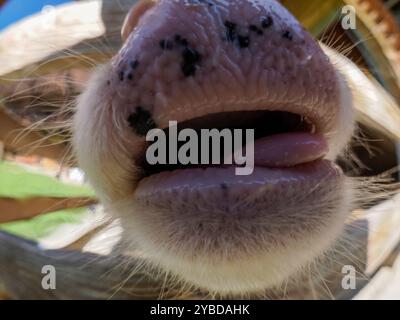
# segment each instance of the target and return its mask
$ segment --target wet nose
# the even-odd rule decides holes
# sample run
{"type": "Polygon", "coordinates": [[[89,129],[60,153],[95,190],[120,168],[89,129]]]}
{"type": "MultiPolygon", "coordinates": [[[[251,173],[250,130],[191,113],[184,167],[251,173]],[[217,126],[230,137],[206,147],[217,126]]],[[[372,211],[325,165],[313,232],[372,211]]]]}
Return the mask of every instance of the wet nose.
{"type": "Polygon", "coordinates": [[[336,72],[316,41],[307,33],[290,13],[276,1],[212,0],[142,0],[133,7],[127,16],[121,33],[126,43],[112,61],[111,88],[115,93],[114,104],[125,119],[134,120],[135,134],[148,126],[167,127],[170,120],[179,122],[213,113],[249,110],[279,110],[305,115],[321,124],[325,131],[330,129],[327,122],[332,122],[338,105],[338,86],[336,72]],[[137,119],[141,120],[139,128],[136,124],[137,119]]]}

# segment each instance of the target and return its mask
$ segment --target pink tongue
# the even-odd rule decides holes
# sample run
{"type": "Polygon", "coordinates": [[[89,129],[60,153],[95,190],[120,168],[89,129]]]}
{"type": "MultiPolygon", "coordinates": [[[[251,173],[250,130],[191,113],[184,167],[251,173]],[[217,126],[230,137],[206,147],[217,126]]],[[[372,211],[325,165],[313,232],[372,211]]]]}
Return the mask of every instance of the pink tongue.
{"type": "Polygon", "coordinates": [[[264,137],[255,141],[255,165],[263,167],[289,167],[304,163],[310,162],[321,158],[327,154],[328,148],[326,141],[321,135],[301,132],[295,132],[293,133],[287,133],[264,137]]]}

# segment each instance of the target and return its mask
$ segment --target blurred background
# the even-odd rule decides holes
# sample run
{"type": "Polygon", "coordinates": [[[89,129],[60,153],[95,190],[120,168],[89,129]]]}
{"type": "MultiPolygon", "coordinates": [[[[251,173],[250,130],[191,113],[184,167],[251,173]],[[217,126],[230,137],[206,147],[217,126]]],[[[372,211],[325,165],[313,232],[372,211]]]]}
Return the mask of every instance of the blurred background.
{"type": "MultiPolygon", "coordinates": [[[[83,89],[94,67],[108,60],[121,47],[120,30],[125,15],[136,0],[0,0],[0,298],[72,297],[66,293],[58,297],[56,293],[44,293],[32,287],[37,279],[30,269],[47,259],[51,261],[58,252],[72,251],[81,253],[85,261],[84,252],[104,256],[112,250],[112,246],[99,248],[96,243],[110,231],[110,225],[90,186],[86,185],[84,175],[76,165],[69,143],[70,134],[68,126],[72,114],[75,99],[83,89]],[[23,276],[19,277],[12,270],[19,270],[23,276]]],[[[323,43],[343,54],[352,62],[348,67],[354,69],[354,80],[368,97],[357,111],[358,124],[363,142],[354,141],[350,150],[356,157],[354,163],[342,162],[348,174],[354,176],[374,176],[397,167],[400,162],[400,0],[281,0],[283,4],[298,18],[305,28],[323,43]],[[345,13],[342,8],[349,4],[355,9],[357,28],[344,30],[341,23],[345,13]]],[[[360,280],[371,289],[357,292],[360,298],[400,298],[400,263],[397,258],[400,246],[400,206],[395,194],[365,205],[359,212],[373,212],[370,223],[375,227],[374,232],[364,236],[369,245],[362,271],[368,275],[360,280]],[[370,285],[376,278],[377,284],[370,285]]],[[[82,297],[103,297],[99,292],[103,287],[97,287],[90,292],[82,293],[82,297]]],[[[389,175],[393,182],[399,180],[398,171],[393,170],[389,175]]],[[[87,281],[79,284],[90,287],[90,277],[86,273],[87,281]]],[[[69,280],[74,282],[78,276],[71,274],[69,280]]]]}

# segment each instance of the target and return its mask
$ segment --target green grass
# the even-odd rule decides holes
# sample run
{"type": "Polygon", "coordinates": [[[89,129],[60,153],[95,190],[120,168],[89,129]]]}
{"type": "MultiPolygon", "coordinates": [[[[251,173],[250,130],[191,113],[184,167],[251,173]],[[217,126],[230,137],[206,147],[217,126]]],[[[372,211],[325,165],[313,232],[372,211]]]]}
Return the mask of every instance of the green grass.
{"type": "Polygon", "coordinates": [[[79,223],[82,219],[87,213],[87,208],[80,208],[78,209],[71,209],[59,211],[52,213],[41,215],[33,218],[29,220],[25,220],[0,224],[0,230],[8,232],[21,237],[26,238],[33,240],[38,240],[48,235],[55,229],[60,226],[64,224],[70,224],[79,223]]]}
{"type": "Polygon", "coordinates": [[[28,171],[24,168],[18,165],[7,162],[0,162],[0,197],[6,197],[20,199],[35,197],[94,197],[94,193],[92,189],[86,186],[73,185],[65,184],[52,177],[28,171]]]}
{"type": "MultiPolygon", "coordinates": [[[[31,172],[23,167],[13,163],[7,162],[0,162],[0,197],[5,197],[17,199],[28,199],[32,197],[66,197],[70,198],[77,197],[95,197],[94,193],[91,187],[68,184],[63,183],[54,178],[38,173],[31,172]]],[[[48,235],[56,228],[64,224],[79,223],[83,217],[87,214],[87,208],[78,208],[59,211],[38,216],[29,220],[25,220],[0,224],[0,229],[28,239],[37,240],[48,235]]]]}

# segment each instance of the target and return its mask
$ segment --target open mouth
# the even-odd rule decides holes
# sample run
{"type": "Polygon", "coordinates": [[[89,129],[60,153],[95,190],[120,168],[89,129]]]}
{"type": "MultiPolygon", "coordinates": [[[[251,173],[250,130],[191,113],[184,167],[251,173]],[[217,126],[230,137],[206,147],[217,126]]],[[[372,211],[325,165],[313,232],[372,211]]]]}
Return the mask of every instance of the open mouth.
{"type": "MultiPolygon", "coordinates": [[[[327,143],[322,135],[316,132],[316,127],[307,117],[290,112],[282,111],[254,110],[256,111],[249,111],[222,112],[191,119],[178,124],[177,131],[185,129],[193,129],[200,137],[202,129],[219,131],[228,129],[230,133],[238,129],[244,131],[249,129],[254,130],[254,166],[274,168],[285,167],[289,167],[314,161],[323,158],[328,151],[327,143]]],[[[226,141],[221,138],[218,151],[219,161],[211,161],[207,164],[149,164],[144,157],[140,163],[144,171],[143,177],[147,177],[158,173],[184,169],[215,167],[227,167],[223,159],[226,141]]],[[[203,150],[199,147],[197,151],[200,159],[203,150]]],[[[168,142],[169,134],[168,129],[164,130],[168,142]]],[[[241,144],[243,148],[247,142],[243,138],[241,144]]],[[[178,148],[186,142],[179,141],[178,148]]],[[[211,145],[209,152],[213,152],[211,145]]]]}
{"type": "Polygon", "coordinates": [[[323,158],[328,152],[328,145],[324,136],[315,130],[316,126],[304,116],[284,111],[243,111],[239,112],[228,112],[212,114],[182,122],[178,124],[178,130],[189,128],[198,131],[202,129],[254,129],[254,170],[249,176],[242,176],[235,174],[235,165],[213,164],[181,165],[164,165],[160,164],[150,165],[144,161],[142,165],[144,172],[133,197],[139,202],[145,201],[146,205],[155,206],[170,207],[173,199],[177,204],[190,201],[196,203],[199,197],[205,197],[210,199],[210,211],[215,211],[219,204],[224,208],[221,212],[230,212],[251,193],[257,194],[261,200],[267,197],[273,197],[277,192],[284,199],[288,193],[298,190],[299,194],[304,193],[304,189],[313,190],[324,180],[341,176],[341,170],[332,162],[323,158]]]}

